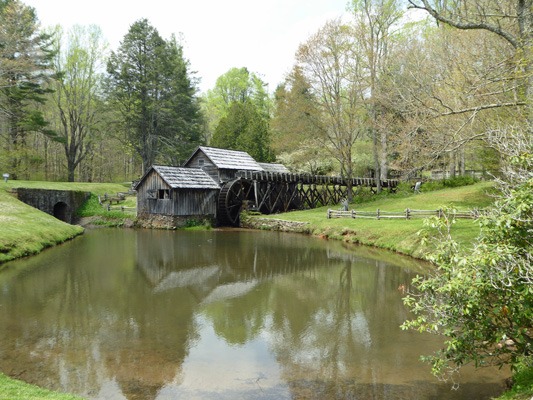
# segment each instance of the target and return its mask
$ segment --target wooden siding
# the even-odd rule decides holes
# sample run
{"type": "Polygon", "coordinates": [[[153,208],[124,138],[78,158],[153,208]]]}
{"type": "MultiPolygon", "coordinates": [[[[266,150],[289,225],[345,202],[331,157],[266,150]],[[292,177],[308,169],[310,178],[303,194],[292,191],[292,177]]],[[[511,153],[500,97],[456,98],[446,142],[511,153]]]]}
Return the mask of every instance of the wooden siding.
{"type": "Polygon", "coordinates": [[[143,213],[181,216],[196,215],[216,215],[218,189],[171,189],[156,171],[152,171],[148,175],[137,189],[137,211],[138,215],[143,213]],[[157,194],[159,190],[168,190],[169,198],[158,199],[157,194]],[[152,193],[156,194],[155,197],[152,193]]]}
{"type": "Polygon", "coordinates": [[[229,169],[221,169],[219,170],[220,180],[222,182],[227,182],[235,178],[236,176],[237,170],[229,169]]]}
{"type": "Polygon", "coordinates": [[[217,183],[221,181],[218,168],[211,161],[202,151],[199,151],[183,166],[189,168],[200,168],[210,176],[217,183]]]}

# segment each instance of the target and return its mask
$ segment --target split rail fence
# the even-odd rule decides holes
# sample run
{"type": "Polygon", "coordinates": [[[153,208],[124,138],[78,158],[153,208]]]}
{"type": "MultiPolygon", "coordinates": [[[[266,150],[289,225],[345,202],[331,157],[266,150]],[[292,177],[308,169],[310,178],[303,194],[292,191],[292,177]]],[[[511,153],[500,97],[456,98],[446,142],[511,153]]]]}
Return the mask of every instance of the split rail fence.
{"type": "Polygon", "coordinates": [[[126,207],[119,204],[120,201],[124,201],[126,196],[130,193],[126,192],[120,192],[115,196],[111,196],[106,193],[102,196],[98,195],[99,204],[107,211],[120,211],[124,213],[129,213],[136,214],[136,207],[126,207]],[[113,202],[115,202],[117,206],[112,206],[113,202]]]}
{"type": "Polygon", "coordinates": [[[408,220],[412,218],[426,218],[435,216],[441,218],[445,216],[457,218],[465,218],[472,219],[477,217],[481,214],[479,210],[465,211],[456,211],[446,215],[445,211],[441,209],[437,210],[414,210],[409,208],[400,212],[395,212],[385,211],[378,209],[375,212],[371,211],[358,211],[354,210],[344,211],[340,211],[328,209],[327,214],[327,219],[338,218],[354,218],[374,219],[378,220],[383,219],[406,219],[408,220]]]}

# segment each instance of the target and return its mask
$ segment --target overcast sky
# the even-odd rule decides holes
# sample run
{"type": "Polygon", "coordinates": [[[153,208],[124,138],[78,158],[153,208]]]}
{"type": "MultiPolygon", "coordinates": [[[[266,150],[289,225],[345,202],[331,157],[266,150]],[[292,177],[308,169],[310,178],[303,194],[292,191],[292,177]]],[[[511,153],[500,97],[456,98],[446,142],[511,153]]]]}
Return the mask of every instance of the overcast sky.
{"type": "Polygon", "coordinates": [[[178,37],[182,32],[185,57],[191,62],[191,70],[197,71],[196,77],[201,79],[200,88],[202,92],[214,87],[217,78],[233,67],[245,67],[258,74],[269,86],[269,91],[273,92],[293,64],[298,45],[323,26],[326,21],[346,14],[347,0],[192,0],[184,1],[154,0],[85,0],[21,0],[26,4],[34,7],[43,27],[59,24],[66,29],[75,24],[86,25],[95,24],[100,26],[112,50],[116,50],[131,24],[142,18],[147,18],[166,40],[173,32],[178,37]]]}

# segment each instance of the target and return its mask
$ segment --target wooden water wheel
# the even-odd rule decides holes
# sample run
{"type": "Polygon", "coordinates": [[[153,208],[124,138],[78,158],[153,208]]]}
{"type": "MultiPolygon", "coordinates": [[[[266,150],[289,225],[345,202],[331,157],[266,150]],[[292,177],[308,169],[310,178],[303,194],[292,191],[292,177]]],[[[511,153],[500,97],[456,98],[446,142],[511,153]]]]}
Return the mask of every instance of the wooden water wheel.
{"type": "Polygon", "coordinates": [[[243,207],[244,202],[247,200],[254,200],[253,186],[250,181],[241,178],[237,178],[224,184],[219,194],[218,201],[218,214],[219,224],[226,225],[239,226],[239,217],[243,207]]]}

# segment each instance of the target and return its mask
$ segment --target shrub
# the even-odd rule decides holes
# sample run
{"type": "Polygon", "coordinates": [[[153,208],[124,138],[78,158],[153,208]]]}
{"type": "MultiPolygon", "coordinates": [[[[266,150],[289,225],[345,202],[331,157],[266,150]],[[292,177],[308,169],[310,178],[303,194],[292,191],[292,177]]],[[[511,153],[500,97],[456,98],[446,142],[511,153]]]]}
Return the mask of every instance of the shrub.
{"type": "Polygon", "coordinates": [[[416,318],[405,322],[401,328],[441,334],[446,338],[443,348],[435,354],[422,358],[431,364],[434,375],[446,378],[466,364],[471,363],[477,366],[509,364],[514,369],[524,361],[533,358],[533,269],[531,265],[533,242],[533,156],[525,155],[513,161],[527,166],[528,172],[520,183],[503,192],[504,194],[480,221],[482,232],[473,250],[464,253],[450,235],[450,228],[454,220],[428,219],[428,224],[437,228],[441,235],[438,239],[437,251],[429,257],[436,266],[436,272],[430,277],[418,277],[413,281],[414,289],[403,301],[416,314],[416,318]]]}

